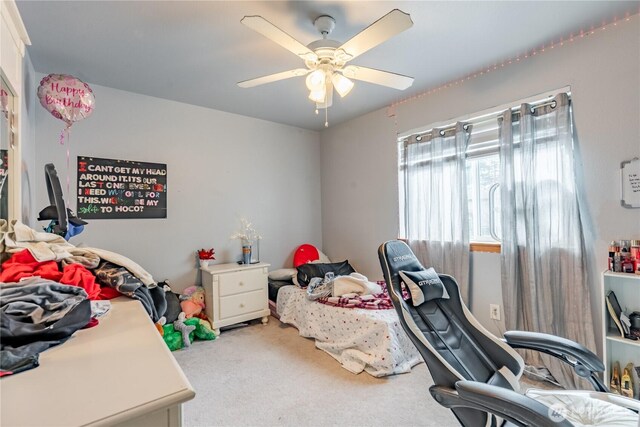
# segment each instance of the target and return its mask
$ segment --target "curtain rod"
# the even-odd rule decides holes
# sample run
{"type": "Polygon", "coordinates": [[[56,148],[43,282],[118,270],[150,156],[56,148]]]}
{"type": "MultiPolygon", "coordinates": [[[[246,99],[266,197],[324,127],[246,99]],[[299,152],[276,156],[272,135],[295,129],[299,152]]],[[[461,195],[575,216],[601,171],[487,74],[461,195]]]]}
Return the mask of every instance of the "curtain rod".
{"type": "Polygon", "coordinates": [[[551,104],[556,96],[561,93],[566,93],[571,99],[571,86],[565,86],[565,87],[531,96],[514,102],[497,106],[477,112],[475,116],[465,119],[462,117],[456,118],[442,126],[434,125],[425,130],[421,130],[416,128],[399,135],[397,139],[398,142],[420,135],[426,135],[435,128],[440,130],[449,131],[453,128],[458,121],[475,125],[495,119],[507,109],[515,110],[519,112],[520,105],[526,103],[530,104],[536,108],[551,104]]]}
{"type": "MultiPolygon", "coordinates": [[[[434,129],[438,129],[441,135],[443,135],[448,132],[454,131],[457,127],[455,122],[446,126],[433,128],[427,131],[413,134],[401,139],[401,141],[405,141],[413,137],[417,140],[413,143],[421,142],[421,139],[430,134],[434,129]]],[[[488,117],[481,116],[464,121],[464,129],[467,130],[467,125],[478,125],[476,124],[492,121],[499,118],[505,111],[493,113],[488,117]]],[[[533,110],[545,107],[550,105],[552,106],[558,102],[554,99],[545,99],[547,100],[542,100],[538,103],[531,103],[531,109],[533,110]]],[[[511,107],[512,116],[520,116],[520,106],[511,107]]]]}

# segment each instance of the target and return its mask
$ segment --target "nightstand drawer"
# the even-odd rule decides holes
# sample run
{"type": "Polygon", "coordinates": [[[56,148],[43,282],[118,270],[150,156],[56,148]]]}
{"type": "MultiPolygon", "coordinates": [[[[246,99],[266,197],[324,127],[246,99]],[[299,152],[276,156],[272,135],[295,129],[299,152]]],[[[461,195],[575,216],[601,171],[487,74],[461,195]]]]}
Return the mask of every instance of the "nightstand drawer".
{"type": "Polygon", "coordinates": [[[220,298],[220,318],[223,319],[240,315],[264,309],[267,307],[265,295],[263,290],[259,290],[220,298]]]}
{"type": "Polygon", "coordinates": [[[267,281],[264,274],[261,269],[255,269],[253,270],[241,271],[224,274],[219,276],[220,295],[221,297],[262,289],[266,287],[267,281]]]}

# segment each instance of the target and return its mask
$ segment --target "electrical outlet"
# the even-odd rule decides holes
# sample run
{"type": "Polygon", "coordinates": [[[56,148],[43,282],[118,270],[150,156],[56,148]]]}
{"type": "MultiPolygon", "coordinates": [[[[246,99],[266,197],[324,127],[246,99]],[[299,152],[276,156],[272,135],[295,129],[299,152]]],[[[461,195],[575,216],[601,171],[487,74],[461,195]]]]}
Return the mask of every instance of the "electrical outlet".
{"type": "Polygon", "coordinates": [[[497,320],[499,321],[500,319],[500,306],[496,304],[490,304],[490,319],[497,320]]]}

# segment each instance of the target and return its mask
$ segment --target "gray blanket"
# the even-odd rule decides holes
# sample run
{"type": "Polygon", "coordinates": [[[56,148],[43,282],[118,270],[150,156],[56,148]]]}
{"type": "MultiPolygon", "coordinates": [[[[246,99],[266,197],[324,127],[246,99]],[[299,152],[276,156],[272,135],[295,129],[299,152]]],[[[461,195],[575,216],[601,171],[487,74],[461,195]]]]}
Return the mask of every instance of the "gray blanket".
{"type": "Polygon", "coordinates": [[[38,356],[40,352],[65,341],[77,330],[87,325],[91,316],[90,302],[84,289],[74,286],[64,285],[37,277],[33,277],[17,283],[0,283],[0,369],[3,374],[20,372],[38,366],[38,356]]]}
{"type": "Polygon", "coordinates": [[[164,314],[167,308],[167,304],[164,290],[159,286],[148,288],[144,283],[125,268],[104,260],[94,271],[97,281],[100,285],[114,288],[121,293],[134,299],[139,300],[154,322],[157,322],[164,314]]]}

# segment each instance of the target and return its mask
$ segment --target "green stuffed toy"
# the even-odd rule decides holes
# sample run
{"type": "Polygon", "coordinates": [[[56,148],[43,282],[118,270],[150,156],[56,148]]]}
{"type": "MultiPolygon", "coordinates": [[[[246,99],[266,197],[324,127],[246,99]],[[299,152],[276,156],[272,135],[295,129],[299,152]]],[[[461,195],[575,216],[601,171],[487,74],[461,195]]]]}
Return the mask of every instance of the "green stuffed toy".
{"type": "Polygon", "coordinates": [[[181,315],[177,321],[172,324],[162,326],[164,334],[163,333],[163,338],[168,347],[172,352],[189,346],[186,342],[192,343],[194,339],[205,340],[215,340],[216,336],[207,321],[194,317],[195,318],[184,319],[182,312],[181,315]],[[182,331],[176,330],[175,323],[178,322],[182,324],[180,328],[182,331]],[[187,340],[185,335],[189,336],[187,340]],[[186,326],[187,328],[182,327],[182,325],[186,326]]]}
{"type": "Polygon", "coordinates": [[[186,325],[192,325],[196,327],[195,331],[193,331],[190,335],[191,340],[193,341],[193,334],[197,338],[201,340],[213,340],[216,338],[215,333],[211,330],[207,321],[193,317],[195,318],[186,319],[185,322],[186,325]]]}
{"type": "Polygon", "coordinates": [[[174,329],[173,323],[167,325],[163,325],[163,332],[164,330],[163,339],[171,351],[179,350],[183,348],[183,343],[182,334],[174,329]]]}

